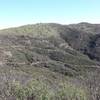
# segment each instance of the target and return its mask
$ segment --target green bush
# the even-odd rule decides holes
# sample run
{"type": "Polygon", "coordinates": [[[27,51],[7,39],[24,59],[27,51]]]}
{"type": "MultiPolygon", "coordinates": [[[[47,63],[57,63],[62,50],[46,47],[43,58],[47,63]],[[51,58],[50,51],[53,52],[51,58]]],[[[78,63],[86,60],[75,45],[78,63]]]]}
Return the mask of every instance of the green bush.
{"type": "Polygon", "coordinates": [[[28,100],[28,98],[34,98],[31,100],[35,99],[33,100],[88,100],[88,96],[85,94],[87,93],[84,89],[77,87],[75,87],[75,86],[68,83],[60,83],[57,90],[55,91],[52,90],[49,86],[42,82],[38,80],[34,80],[30,82],[28,82],[30,83],[26,85],[28,86],[23,86],[17,82],[14,82],[12,85],[13,90],[12,92],[14,96],[15,96],[17,100],[28,100]]]}

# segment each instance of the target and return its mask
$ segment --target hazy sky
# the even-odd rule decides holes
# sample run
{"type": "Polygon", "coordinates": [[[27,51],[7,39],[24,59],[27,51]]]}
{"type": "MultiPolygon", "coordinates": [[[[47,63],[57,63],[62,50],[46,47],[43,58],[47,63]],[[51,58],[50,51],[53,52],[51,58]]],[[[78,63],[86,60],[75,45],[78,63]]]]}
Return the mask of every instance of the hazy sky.
{"type": "Polygon", "coordinates": [[[0,28],[10,27],[22,25],[26,24],[30,24],[44,22],[44,23],[49,22],[53,22],[65,24],[74,23],[83,22],[100,23],[100,0],[0,0],[0,28]]]}

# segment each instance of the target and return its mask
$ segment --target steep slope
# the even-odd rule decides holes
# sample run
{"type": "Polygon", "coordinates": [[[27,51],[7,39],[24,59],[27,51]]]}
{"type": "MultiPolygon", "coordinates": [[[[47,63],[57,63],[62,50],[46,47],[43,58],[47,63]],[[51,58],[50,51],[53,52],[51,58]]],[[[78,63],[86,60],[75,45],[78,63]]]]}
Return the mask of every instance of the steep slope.
{"type": "MultiPolygon", "coordinates": [[[[99,46],[100,40],[100,24],[94,24],[84,23],[81,23],[77,24],[73,24],[68,26],[73,30],[77,30],[79,32],[76,32],[76,35],[78,35],[77,38],[73,37],[72,36],[73,41],[71,40],[72,41],[68,40],[69,41],[70,41],[71,46],[75,49],[82,52],[84,54],[88,55],[90,58],[91,59],[95,60],[100,61],[100,51],[99,53],[100,49],[100,44],[99,46]],[[73,42],[74,40],[74,44],[73,42]]],[[[69,35],[73,36],[72,34],[69,35]]],[[[68,35],[67,37],[69,38],[68,35]]]]}
{"type": "Polygon", "coordinates": [[[91,68],[92,66],[99,65],[95,62],[90,60],[88,57],[81,54],[75,50],[72,49],[66,42],[61,39],[51,38],[34,38],[27,36],[5,36],[1,35],[0,38],[1,42],[0,45],[1,59],[1,63],[2,67],[4,65],[17,66],[24,65],[28,65],[40,67],[45,67],[53,71],[54,71],[65,74],[72,75],[82,73],[80,72],[87,69],[85,68],[91,68]]]}
{"type": "MultiPolygon", "coordinates": [[[[70,98],[70,94],[74,96],[75,100],[77,100],[77,94],[74,94],[78,92],[78,94],[83,96],[79,96],[79,98],[81,97],[83,98],[78,100],[87,100],[86,91],[84,89],[89,87],[89,86],[87,86],[91,84],[91,88],[94,83],[91,83],[90,79],[94,78],[97,74],[96,78],[98,78],[97,83],[97,88],[100,81],[99,79],[100,65],[98,61],[100,60],[100,54],[99,49],[100,45],[99,36],[99,27],[95,32],[95,25],[93,25],[89,24],[89,29],[87,23],[83,23],[76,25],[63,25],[51,23],[47,23],[49,24],[39,24],[22,26],[17,28],[13,28],[2,30],[0,32],[0,80],[1,82],[0,87],[0,91],[4,91],[1,93],[2,99],[0,100],[4,100],[3,95],[4,96],[9,100],[18,98],[20,100],[34,100],[32,99],[28,99],[28,97],[31,98],[37,95],[40,97],[42,97],[38,95],[47,95],[46,92],[48,93],[52,93],[54,92],[55,94],[59,92],[59,89],[66,88],[61,86],[59,85],[63,83],[63,86],[68,86],[67,89],[74,92],[69,93],[67,97],[66,96],[66,90],[62,91],[64,92],[64,97],[69,98],[70,98]],[[31,81],[32,83],[33,84],[38,84],[43,94],[40,93],[39,90],[31,85],[31,89],[30,87],[31,81]],[[29,93],[27,97],[26,97],[27,92],[28,93],[29,93]],[[33,92],[34,88],[35,89],[37,90],[33,92]],[[47,88],[45,89],[43,88],[47,86],[47,88]],[[47,90],[46,89],[49,91],[44,91],[42,90],[47,90]],[[33,94],[36,92],[38,94],[33,94]],[[8,92],[5,91],[8,90],[8,92]],[[80,26],[81,28],[78,27],[80,26]],[[85,27],[84,29],[82,28],[85,27]],[[28,87],[26,86],[29,85],[28,87]],[[73,87],[71,88],[68,87],[73,87]],[[12,92],[13,89],[13,94],[12,92]],[[16,96],[17,93],[17,97],[16,96]]],[[[55,97],[53,96],[54,98],[49,100],[61,100],[65,99],[66,100],[65,98],[60,99],[62,98],[57,99],[59,96],[55,99],[56,95],[55,97]]],[[[90,87],[87,91],[90,92],[90,87]]],[[[41,99],[39,100],[43,100],[45,99],[41,99]]],[[[93,93],[95,93],[94,90],[93,93]]]]}
{"type": "MultiPolygon", "coordinates": [[[[63,45],[57,43],[59,39],[51,41],[51,37],[49,41],[49,39],[34,38],[27,36],[9,36],[1,35],[0,38],[1,41],[0,44],[0,85],[1,96],[0,100],[4,100],[5,97],[8,100],[16,100],[16,98],[20,100],[30,100],[27,98],[40,98],[42,97],[38,95],[44,95],[44,96],[48,95],[47,98],[49,98],[53,97],[54,99],[59,98],[58,100],[62,100],[59,91],[63,92],[63,88],[65,89],[64,91],[66,91],[64,95],[64,98],[72,98],[69,94],[74,95],[74,97],[72,97],[77,99],[77,94],[82,95],[81,98],[87,98],[85,91],[81,85],[81,79],[77,79],[77,77],[84,75],[84,73],[91,72],[99,68],[95,65],[97,65],[96,63],[92,61],[87,57],[74,50],[65,43],[61,42],[63,45]],[[66,95],[67,90],[73,91],[73,92],[66,95]],[[57,45],[53,44],[53,41],[55,44],[55,41],[57,45]],[[63,86],[67,86],[66,88],[63,86]],[[60,46],[60,47],[57,46],[61,45],[60,46]],[[67,47],[67,48],[64,47],[68,46],[67,47]],[[38,91],[42,90],[41,91],[41,92],[38,91]],[[82,92],[77,92],[80,91],[82,92]],[[44,94],[47,93],[49,94],[44,94]]],[[[44,100],[42,99],[34,99],[37,100],[44,100]]]]}

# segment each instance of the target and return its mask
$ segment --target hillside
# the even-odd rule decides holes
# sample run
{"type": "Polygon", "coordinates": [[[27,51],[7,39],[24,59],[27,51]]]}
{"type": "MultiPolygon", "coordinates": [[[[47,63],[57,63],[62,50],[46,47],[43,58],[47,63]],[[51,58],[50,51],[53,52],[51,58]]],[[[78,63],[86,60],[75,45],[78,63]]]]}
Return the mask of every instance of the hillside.
{"type": "Polygon", "coordinates": [[[83,23],[67,25],[63,25],[52,23],[39,23],[41,24],[27,25],[16,28],[12,28],[1,30],[0,31],[0,86],[0,99],[3,100],[72,100],[74,97],[74,100],[99,100],[100,93],[99,90],[100,89],[99,85],[100,79],[99,80],[100,66],[100,62],[99,64],[100,58],[100,26],[99,24],[95,24],[83,23]]]}

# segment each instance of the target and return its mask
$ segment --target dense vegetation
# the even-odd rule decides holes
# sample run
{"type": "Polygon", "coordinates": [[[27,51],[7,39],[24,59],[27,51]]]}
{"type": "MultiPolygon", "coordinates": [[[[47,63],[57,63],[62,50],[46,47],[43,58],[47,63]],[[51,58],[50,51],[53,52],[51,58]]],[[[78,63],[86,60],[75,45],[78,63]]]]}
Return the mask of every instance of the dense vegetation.
{"type": "Polygon", "coordinates": [[[83,23],[68,25],[63,25],[51,23],[45,24],[40,24],[22,26],[17,28],[13,28],[2,30],[0,30],[0,100],[100,100],[100,88],[99,84],[100,80],[100,62],[99,64],[100,58],[100,25],[95,24],[83,23]]]}

